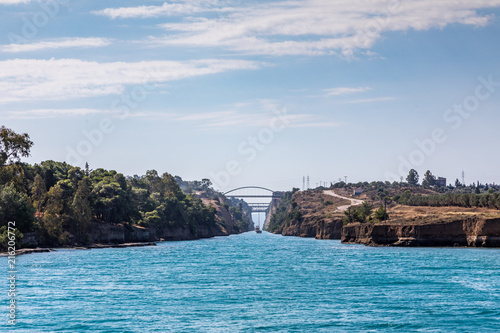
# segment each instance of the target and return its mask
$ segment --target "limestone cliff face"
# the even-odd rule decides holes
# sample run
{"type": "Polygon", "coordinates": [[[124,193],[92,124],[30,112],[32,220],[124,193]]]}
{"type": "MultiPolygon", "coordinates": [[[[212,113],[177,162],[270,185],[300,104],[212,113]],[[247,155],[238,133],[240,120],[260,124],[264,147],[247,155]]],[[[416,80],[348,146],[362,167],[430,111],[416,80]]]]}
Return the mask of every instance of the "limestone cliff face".
{"type": "Polygon", "coordinates": [[[500,247],[500,219],[491,219],[476,217],[465,217],[446,221],[439,221],[422,224],[393,224],[389,223],[373,224],[360,223],[350,224],[343,227],[341,239],[343,243],[352,243],[379,246],[461,246],[484,247],[500,247]]]}
{"type": "Polygon", "coordinates": [[[317,223],[317,227],[316,234],[315,238],[320,239],[341,239],[342,230],[343,226],[342,218],[330,219],[332,220],[326,219],[322,220],[317,223]]]}
{"type": "Polygon", "coordinates": [[[91,228],[91,232],[89,234],[90,241],[93,243],[125,243],[125,230],[123,225],[100,224],[94,223],[91,228]]]}
{"type": "Polygon", "coordinates": [[[342,222],[340,218],[323,218],[307,217],[302,220],[294,220],[290,221],[289,225],[283,227],[281,234],[285,236],[289,236],[308,237],[320,239],[341,239],[342,226],[343,226],[342,222]]]}
{"type": "Polygon", "coordinates": [[[197,240],[195,239],[209,238],[217,236],[226,235],[220,229],[215,226],[214,227],[204,226],[189,227],[189,226],[184,225],[178,227],[170,228],[166,228],[154,234],[154,240],[162,239],[166,241],[197,240]]]}
{"type": "Polygon", "coordinates": [[[269,206],[268,212],[267,212],[265,221],[263,227],[264,230],[267,230],[269,226],[269,224],[273,215],[276,214],[278,208],[282,200],[280,199],[282,198],[273,198],[269,206]]]}
{"type": "Polygon", "coordinates": [[[277,233],[287,236],[312,237],[320,239],[340,239],[342,227],[342,213],[337,211],[337,207],[342,205],[349,204],[349,201],[339,198],[326,195],[321,191],[314,191],[297,191],[293,193],[287,192],[282,201],[272,202],[269,213],[266,219],[265,229],[277,233]]]}
{"type": "Polygon", "coordinates": [[[147,242],[158,241],[162,239],[166,241],[171,241],[192,240],[227,235],[217,226],[209,226],[199,225],[194,227],[186,225],[170,227],[166,227],[160,230],[156,230],[135,226],[128,227],[122,224],[114,225],[96,223],[92,227],[91,233],[89,234],[90,242],[96,244],[118,244],[134,242],[147,242]]]}

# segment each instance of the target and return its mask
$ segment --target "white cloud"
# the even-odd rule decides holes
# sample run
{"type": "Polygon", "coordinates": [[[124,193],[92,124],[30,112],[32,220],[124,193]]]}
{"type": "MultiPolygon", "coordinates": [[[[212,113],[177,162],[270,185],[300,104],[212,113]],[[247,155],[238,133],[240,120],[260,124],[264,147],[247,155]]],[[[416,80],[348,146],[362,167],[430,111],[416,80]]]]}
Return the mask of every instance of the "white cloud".
{"type": "Polygon", "coordinates": [[[77,117],[93,115],[105,115],[122,119],[139,118],[144,118],[156,121],[163,121],[175,123],[184,123],[191,127],[207,130],[221,130],[226,128],[231,129],[242,127],[257,127],[261,128],[268,127],[273,119],[279,114],[281,121],[285,123],[288,128],[328,128],[344,126],[344,123],[331,121],[326,121],[317,115],[305,113],[289,113],[285,110],[278,110],[277,104],[273,101],[264,99],[235,104],[235,108],[224,111],[204,112],[185,114],[179,112],[151,111],[132,112],[124,116],[119,111],[108,109],[78,108],[71,109],[38,109],[15,111],[8,111],[2,112],[2,116],[8,119],[48,119],[66,117],[77,117]]]}
{"type": "Polygon", "coordinates": [[[108,8],[102,10],[91,12],[96,15],[106,16],[112,19],[123,18],[121,19],[132,18],[147,18],[163,16],[169,16],[189,14],[210,11],[230,11],[231,8],[220,7],[219,1],[215,0],[210,0],[196,1],[190,0],[192,1],[186,1],[179,3],[169,3],[165,2],[159,6],[144,6],[130,7],[108,8]]]}
{"type": "Polygon", "coordinates": [[[367,91],[373,89],[370,87],[359,87],[355,88],[343,87],[337,87],[339,88],[324,89],[323,92],[327,93],[324,95],[329,96],[337,96],[353,94],[367,91]]]}
{"type": "Polygon", "coordinates": [[[243,127],[247,128],[252,127],[264,128],[269,126],[272,120],[278,116],[281,121],[287,124],[286,126],[290,128],[326,128],[343,126],[343,123],[331,121],[327,121],[318,115],[307,113],[295,113],[289,112],[276,101],[268,99],[258,99],[235,104],[232,106],[226,106],[228,110],[220,111],[195,113],[186,115],[169,113],[157,113],[156,115],[148,114],[148,116],[165,118],[170,121],[187,122],[199,128],[207,130],[219,130],[227,128],[231,129],[243,127]]]}
{"type": "Polygon", "coordinates": [[[368,103],[378,102],[391,101],[397,99],[394,97],[378,97],[374,98],[370,98],[353,100],[344,102],[346,104],[368,103]]]}
{"type": "Polygon", "coordinates": [[[171,81],[198,76],[218,73],[232,70],[253,69],[259,68],[262,64],[250,61],[238,60],[218,60],[210,59],[191,61],[147,61],[130,63],[122,62],[103,63],[86,61],[75,59],[44,60],[26,59],[15,59],[13,60],[0,61],[0,102],[11,102],[33,100],[57,100],[118,94],[123,93],[126,86],[135,85],[141,86],[145,84],[149,87],[171,81]]]}
{"type": "Polygon", "coordinates": [[[9,119],[33,119],[50,118],[54,118],[64,116],[83,116],[92,114],[96,114],[109,113],[109,111],[94,109],[78,108],[80,109],[40,109],[17,111],[10,111],[6,112],[6,117],[9,119]]]}
{"type": "Polygon", "coordinates": [[[11,53],[24,52],[38,51],[46,49],[74,48],[85,48],[100,47],[107,46],[111,44],[111,40],[104,38],[63,38],[59,39],[44,41],[28,44],[18,44],[0,45],[0,52],[7,52],[11,53]]]}
{"type": "MultiPolygon", "coordinates": [[[[252,127],[266,127],[270,125],[271,120],[277,116],[273,113],[268,111],[252,112],[237,110],[229,111],[205,113],[200,113],[183,116],[171,117],[172,121],[185,121],[196,122],[200,128],[211,129],[233,128],[237,126],[252,127]]],[[[287,123],[287,127],[294,128],[305,128],[336,127],[344,125],[338,122],[325,122],[317,116],[312,114],[301,113],[299,114],[287,114],[280,116],[281,120],[287,123]]]]}
{"type": "Polygon", "coordinates": [[[28,3],[32,1],[33,0],[0,0],[0,5],[12,5],[28,3]]]}
{"type": "MultiPolygon", "coordinates": [[[[163,24],[160,26],[169,32],[168,36],[151,38],[149,43],[159,45],[204,46],[209,47],[217,46],[245,54],[282,55],[308,55],[337,54],[344,57],[354,57],[356,51],[370,49],[381,37],[384,32],[392,31],[425,30],[436,28],[443,28],[451,24],[464,24],[478,27],[487,25],[493,17],[477,11],[500,6],[500,0],[432,0],[410,1],[378,0],[306,0],[302,1],[278,1],[262,3],[240,3],[230,10],[221,13],[216,17],[186,17],[177,22],[163,24]]],[[[182,2],[187,6],[190,2],[182,2]]],[[[136,8],[137,13],[143,12],[136,8]]]]}

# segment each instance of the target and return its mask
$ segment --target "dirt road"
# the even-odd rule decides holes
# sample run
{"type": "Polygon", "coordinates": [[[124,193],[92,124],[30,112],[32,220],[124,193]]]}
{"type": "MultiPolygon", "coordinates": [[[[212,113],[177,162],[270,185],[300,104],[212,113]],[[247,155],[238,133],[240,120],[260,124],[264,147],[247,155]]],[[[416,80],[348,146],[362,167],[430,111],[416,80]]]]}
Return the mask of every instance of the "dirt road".
{"type": "Polygon", "coordinates": [[[349,205],[339,206],[336,211],[338,212],[342,212],[346,211],[349,207],[353,206],[360,205],[363,203],[363,200],[354,199],[347,197],[341,196],[337,194],[333,191],[329,190],[325,190],[323,193],[327,195],[329,195],[340,198],[345,199],[350,201],[352,203],[349,205]]]}

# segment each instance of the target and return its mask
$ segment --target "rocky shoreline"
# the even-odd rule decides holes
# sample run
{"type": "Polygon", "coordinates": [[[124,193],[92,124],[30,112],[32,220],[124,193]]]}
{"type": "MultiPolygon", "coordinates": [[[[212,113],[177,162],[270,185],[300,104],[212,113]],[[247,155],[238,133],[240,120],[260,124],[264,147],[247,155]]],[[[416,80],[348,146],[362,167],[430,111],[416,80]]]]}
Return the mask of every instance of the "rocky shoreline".
{"type": "MultiPolygon", "coordinates": [[[[281,211],[280,224],[265,224],[269,231],[286,236],[306,237],[320,239],[337,239],[346,244],[362,244],[370,246],[437,247],[500,247],[500,211],[486,207],[460,207],[446,206],[440,207],[418,206],[410,206],[399,204],[393,204],[388,211],[389,220],[383,221],[377,220],[371,217],[363,222],[344,223],[345,215],[340,208],[349,206],[341,206],[339,199],[350,199],[352,204],[353,199],[341,196],[330,191],[307,191],[294,193],[290,201],[281,203],[270,209],[271,214],[281,211]],[[337,201],[331,201],[323,194],[335,195],[337,201]],[[337,207],[336,211],[331,209],[337,207]]],[[[272,216],[266,220],[273,220],[272,216]]]]}
{"type": "Polygon", "coordinates": [[[429,247],[500,247],[500,218],[485,218],[473,216],[450,219],[437,219],[431,222],[417,222],[413,221],[376,223],[353,223],[344,225],[340,219],[326,219],[318,221],[294,221],[280,232],[275,232],[284,236],[306,237],[320,239],[336,239],[345,244],[363,244],[369,246],[429,247]]]}
{"type": "MultiPolygon", "coordinates": [[[[138,243],[133,243],[111,244],[93,244],[88,246],[82,247],[53,248],[24,248],[16,250],[15,253],[16,256],[21,255],[37,253],[57,252],[59,250],[88,250],[93,249],[116,248],[139,247],[154,246],[158,245],[154,242],[142,242],[138,243]]],[[[4,257],[9,256],[7,252],[0,253],[0,257],[4,257]]]]}
{"type": "Polygon", "coordinates": [[[426,223],[398,223],[362,224],[360,223],[350,224],[343,227],[341,241],[347,244],[363,244],[371,246],[395,246],[418,247],[500,247],[500,218],[489,218],[467,217],[426,223]]]}

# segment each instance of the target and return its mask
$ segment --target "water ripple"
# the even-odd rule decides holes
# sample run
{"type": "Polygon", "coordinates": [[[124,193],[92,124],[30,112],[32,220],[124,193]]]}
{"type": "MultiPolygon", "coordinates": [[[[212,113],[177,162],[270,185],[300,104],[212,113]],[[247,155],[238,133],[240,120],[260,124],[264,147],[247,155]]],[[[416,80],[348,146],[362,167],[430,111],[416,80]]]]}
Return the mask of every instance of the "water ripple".
{"type": "MultiPolygon", "coordinates": [[[[342,244],[338,241],[322,241],[263,234],[248,233],[242,235],[187,242],[164,242],[155,247],[111,249],[97,249],[89,251],[62,251],[17,257],[19,302],[17,332],[373,332],[377,331],[400,332],[496,332],[500,326],[500,249],[396,248],[375,248],[342,244]]],[[[1,258],[2,271],[0,277],[6,281],[6,258],[1,258]]],[[[0,332],[12,331],[5,321],[0,323],[0,332]]],[[[1,304],[8,304],[6,292],[0,295],[1,304]]]]}

